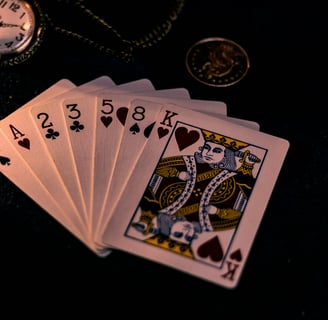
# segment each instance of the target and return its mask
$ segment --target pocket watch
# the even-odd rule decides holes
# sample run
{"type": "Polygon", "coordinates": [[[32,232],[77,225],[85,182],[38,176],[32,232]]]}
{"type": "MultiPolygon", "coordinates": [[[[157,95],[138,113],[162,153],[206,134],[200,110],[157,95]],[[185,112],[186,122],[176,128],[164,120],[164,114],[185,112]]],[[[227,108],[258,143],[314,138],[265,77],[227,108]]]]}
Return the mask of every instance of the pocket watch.
{"type": "Polygon", "coordinates": [[[25,61],[34,54],[42,42],[45,29],[45,21],[39,5],[35,0],[0,0],[0,66],[10,66],[18,64],[25,61]]]}

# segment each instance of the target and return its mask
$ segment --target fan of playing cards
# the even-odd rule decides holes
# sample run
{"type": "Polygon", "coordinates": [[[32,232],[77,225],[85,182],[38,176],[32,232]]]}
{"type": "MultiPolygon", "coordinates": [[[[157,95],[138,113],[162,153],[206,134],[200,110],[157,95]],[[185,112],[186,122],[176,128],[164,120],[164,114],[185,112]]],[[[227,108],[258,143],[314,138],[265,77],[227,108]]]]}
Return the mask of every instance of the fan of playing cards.
{"type": "Polygon", "coordinates": [[[228,117],[225,102],[191,99],[187,90],[183,88],[156,90],[148,78],[117,85],[108,76],[103,76],[77,87],[69,80],[63,79],[5,118],[0,123],[0,167],[2,173],[97,255],[104,257],[115,248],[161,263],[231,289],[237,285],[253,241],[289,147],[288,141],[259,131],[259,126],[256,122],[228,117]]]}

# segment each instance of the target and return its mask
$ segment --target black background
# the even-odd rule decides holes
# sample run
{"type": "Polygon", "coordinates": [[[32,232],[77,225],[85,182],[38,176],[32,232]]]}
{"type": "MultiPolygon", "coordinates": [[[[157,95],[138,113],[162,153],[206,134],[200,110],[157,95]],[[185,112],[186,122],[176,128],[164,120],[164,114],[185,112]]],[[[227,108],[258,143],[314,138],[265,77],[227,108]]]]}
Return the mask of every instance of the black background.
{"type": "MultiPolygon", "coordinates": [[[[10,312],[31,310],[34,315],[42,313],[41,306],[47,306],[44,319],[60,310],[62,316],[75,316],[90,310],[93,318],[107,317],[172,317],[177,313],[185,318],[195,317],[225,319],[326,319],[325,296],[326,291],[325,266],[327,243],[327,152],[326,98],[324,88],[327,72],[327,56],[324,50],[327,33],[327,16],[322,4],[316,0],[304,4],[286,5],[286,1],[276,1],[265,4],[246,2],[197,1],[191,0],[186,2],[184,9],[167,37],[151,49],[136,50],[133,62],[127,64],[84,44],[67,38],[48,28],[43,45],[30,60],[18,66],[0,70],[0,114],[2,119],[59,80],[66,78],[78,85],[103,75],[111,77],[116,84],[147,78],[159,89],[183,87],[189,90],[191,98],[225,101],[228,108],[228,115],[258,122],[262,131],[289,140],[290,148],[256,237],[238,287],[232,291],[161,265],[118,251],[105,258],[100,258],[95,255],[3,176],[0,176],[0,229],[1,279],[3,296],[15,305],[10,312]],[[248,52],[251,67],[245,78],[235,85],[224,88],[209,87],[198,82],[189,75],[185,65],[186,51],[197,41],[208,37],[225,37],[238,43],[248,52]]],[[[155,19],[158,12],[130,9],[127,2],[113,11],[112,19],[127,33],[150,19],[155,19]]],[[[74,21],[54,7],[50,14],[55,17],[65,17],[74,26],[74,21]]],[[[105,7],[106,1],[93,1],[93,6],[105,7]]],[[[112,12],[106,11],[109,21],[112,12]]],[[[145,0],[141,6],[147,7],[145,0]]]]}

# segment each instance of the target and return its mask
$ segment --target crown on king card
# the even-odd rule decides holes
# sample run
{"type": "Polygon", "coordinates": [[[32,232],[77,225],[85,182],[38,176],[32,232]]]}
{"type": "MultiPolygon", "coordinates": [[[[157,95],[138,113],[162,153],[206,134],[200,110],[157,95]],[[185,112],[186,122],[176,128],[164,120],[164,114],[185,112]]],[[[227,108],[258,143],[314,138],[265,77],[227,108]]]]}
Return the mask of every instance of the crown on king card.
{"type": "Polygon", "coordinates": [[[247,146],[248,146],[248,144],[238,140],[234,139],[209,131],[202,129],[202,131],[205,141],[212,142],[218,144],[235,151],[239,150],[247,146]]]}

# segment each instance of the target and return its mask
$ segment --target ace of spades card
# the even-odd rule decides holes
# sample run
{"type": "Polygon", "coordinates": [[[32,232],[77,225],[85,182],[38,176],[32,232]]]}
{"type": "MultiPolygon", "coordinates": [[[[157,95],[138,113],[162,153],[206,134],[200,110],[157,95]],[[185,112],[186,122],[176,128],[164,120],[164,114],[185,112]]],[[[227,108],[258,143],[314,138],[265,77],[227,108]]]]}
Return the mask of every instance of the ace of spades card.
{"type": "Polygon", "coordinates": [[[175,105],[165,105],[159,114],[156,128],[153,132],[138,161],[122,195],[115,208],[114,213],[103,235],[104,242],[114,247],[175,268],[228,288],[234,288],[238,282],[281,166],[289,145],[287,141],[267,134],[189,110],[188,112],[175,105]]]}

